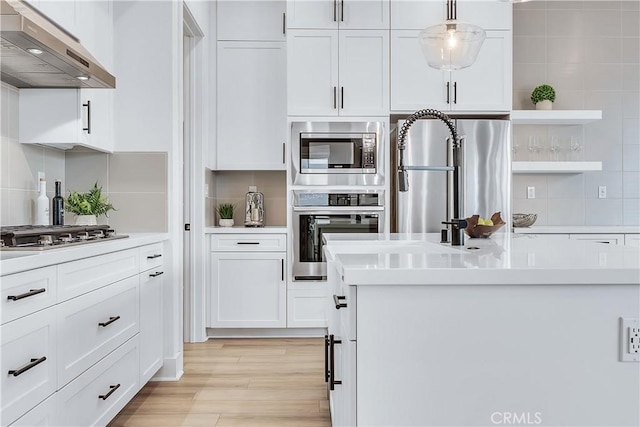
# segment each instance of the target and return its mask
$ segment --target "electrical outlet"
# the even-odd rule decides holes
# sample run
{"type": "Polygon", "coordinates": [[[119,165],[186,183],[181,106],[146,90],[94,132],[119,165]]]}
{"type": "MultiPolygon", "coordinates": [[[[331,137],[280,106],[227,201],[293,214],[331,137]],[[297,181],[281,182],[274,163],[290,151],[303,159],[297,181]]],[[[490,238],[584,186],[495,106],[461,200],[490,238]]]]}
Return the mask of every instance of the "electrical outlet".
{"type": "Polygon", "coordinates": [[[620,360],[624,362],[640,362],[640,323],[638,319],[632,318],[620,318],[621,341],[620,350],[620,360]]]}
{"type": "Polygon", "coordinates": [[[607,198],[607,187],[605,186],[599,186],[598,189],[598,197],[599,199],[603,199],[607,198]]]}
{"type": "Polygon", "coordinates": [[[209,196],[209,186],[208,184],[204,184],[204,194],[205,192],[204,196],[207,197],[209,196]]]}
{"type": "Polygon", "coordinates": [[[528,186],[527,189],[527,199],[535,199],[535,187],[533,186],[528,186]]]}

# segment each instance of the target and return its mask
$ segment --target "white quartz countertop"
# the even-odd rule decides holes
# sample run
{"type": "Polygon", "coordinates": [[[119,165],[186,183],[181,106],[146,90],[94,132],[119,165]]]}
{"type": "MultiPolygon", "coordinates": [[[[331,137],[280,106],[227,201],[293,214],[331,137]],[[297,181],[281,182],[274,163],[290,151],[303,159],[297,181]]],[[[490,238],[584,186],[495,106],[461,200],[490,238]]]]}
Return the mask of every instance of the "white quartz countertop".
{"type": "Polygon", "coordinates": [[[519,234],[640,234],[640,226],[538,226],[534,225],[530,227],[517,227],[513,229],[514,233],[519,234]]]}
{"type": "Polygon", "coordinates": [[[326,234],[325,253],[329,261],[333,260],[345,284],[350,285],[543,285],[566,284],[640,284],[640,250],[636,247],[601,244],[587,241],[550,241],[544,236],[516,235],[499,232],[488,239],[465,239],[465,245],[460,247],[439,243],[439,234],[390,234],[368,235],[326,234]]]}
{"type": "Polygon", "coordinates": [[[233,227],[205,227],[205,234],[258,234],[281,233],[287,233],[287,226],[276,226],[254,227],[235,226],[233,227]]]}
{"type": "Polygon", "coordinates": [[[120,239],[52,249],[28,251],[0,251],[0,275],[5,275],[33,269],[100,255],[112,252],[124,250],[140,246],[161,242],[168,239],[170,235],[163,233],[128,233],[129,237],[120,239]]]}

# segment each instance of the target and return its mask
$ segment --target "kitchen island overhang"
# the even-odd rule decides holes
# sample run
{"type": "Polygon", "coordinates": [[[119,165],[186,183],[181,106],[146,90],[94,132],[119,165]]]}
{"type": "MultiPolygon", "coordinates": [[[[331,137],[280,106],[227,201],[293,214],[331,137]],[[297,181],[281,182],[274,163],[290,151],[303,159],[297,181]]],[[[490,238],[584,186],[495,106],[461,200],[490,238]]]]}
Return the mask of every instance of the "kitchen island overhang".
{"type": "MultiPolygon", "coordinates": [[[[326,251],[331,291],[345,296],[346,307],[330,318],[330,332],[353,349],[341,351],[352,359],[338,363],[333,376],[350,379],[353,384],[335,385],[354,395],[353,424],[371,426],[396,425],[410,426],[497,425],[495,419],[528,417],[538,425],[638,425],[640,421],[640,363],[622,361],[625,338],[621,320],[640,317],[640,256],[637,248],[600,245],[590,242],[545,242],[544,238],[523,239],[494,235],[492,239],[469,239],[465,247],[474,246],[480,249],[453,248],[436,242],[437,237],[380,235],[376,241],[361,242],[333,241],[328,235],[326,251]]],[[[332,405],[340,407],[339,399],[332,399],[332,405]]]]}

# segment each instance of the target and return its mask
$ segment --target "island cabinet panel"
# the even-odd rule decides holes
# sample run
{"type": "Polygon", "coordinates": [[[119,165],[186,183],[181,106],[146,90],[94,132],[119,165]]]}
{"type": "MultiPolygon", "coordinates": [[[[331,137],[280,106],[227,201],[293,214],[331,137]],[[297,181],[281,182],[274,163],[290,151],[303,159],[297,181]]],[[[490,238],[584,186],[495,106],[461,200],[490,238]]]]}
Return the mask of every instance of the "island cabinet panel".
{"type": "Polygon", "coordinates": [[[357,426],[428,426],[491,425],[493,412],[514,411],[544,425],[639,425],[640,380],[637,363],[620,362],[620,317],[637,317],[640,292],[638,285],[548,285],[358,286],[356,360],[357,392],[357,426]]]}

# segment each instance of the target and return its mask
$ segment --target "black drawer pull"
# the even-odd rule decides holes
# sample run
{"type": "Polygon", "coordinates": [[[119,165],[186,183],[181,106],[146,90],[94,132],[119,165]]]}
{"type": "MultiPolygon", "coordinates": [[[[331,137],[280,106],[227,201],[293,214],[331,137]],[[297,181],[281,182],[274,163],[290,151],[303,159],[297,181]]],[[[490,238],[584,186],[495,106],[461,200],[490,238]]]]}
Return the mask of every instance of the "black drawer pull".
{"type": "Polygon", "coordinates": [[[16,377],[29,370],[48,359],[44,356],[38,359],[30,359],[30,363],[29,363],[23,367],[17,370],[10,370],[9,369],[8,374],[13,376],[16,377]]]}
{"type": "Polygon", "coordinates": [[[344,303],[340,301],[346,300],[346,296],[343,296],[333,295],[333,298],[336,309],[345,308],[347,307],[347,303],[344,303]]]}
{"type": "Polygon", "coordinates": [[[147,259],[153,259],[158,258],[162,256],[162,254],[155,254],[153,255],[147,256],[147,259]]]}
{"type": "Polygon", "coordinates": [[[157,272],[149,274],[149,277],[157,277],[165,273],[161,271],[159,272],[157,272]]]}
{"type": "Polygon", "coordinates": [[[116,316],[114,317],[110,317],[108,321],[106,322],[102,322],[98,323],[99,326],[104,327],[105,327],[120,319],[120,316],[116,316]]]}
{"type": "Polygon", "coordinates": [[[120,386],[122,384],[115,384],[117,385],[112,385],[110,386],[110,390],[107,394],[103,395],[99,395],[98,398],[104,400],[108,399],[120,386]]]}
{"type": "Polygon", "coordinates": [[[258,245],[261,243],[259,242],[236,242],[236,244],[241,245],[258,245]]]}
{"type": "Polygon", "coordinates": [[[39,289],[30,289],[30,291],[19,295],[11,295],[6,298],[9,300],[15,301],[35,295],[46,292],[46,288],[41,288],[39,289]]]}

